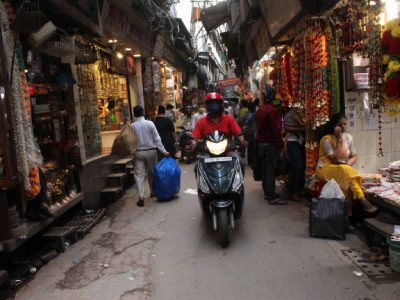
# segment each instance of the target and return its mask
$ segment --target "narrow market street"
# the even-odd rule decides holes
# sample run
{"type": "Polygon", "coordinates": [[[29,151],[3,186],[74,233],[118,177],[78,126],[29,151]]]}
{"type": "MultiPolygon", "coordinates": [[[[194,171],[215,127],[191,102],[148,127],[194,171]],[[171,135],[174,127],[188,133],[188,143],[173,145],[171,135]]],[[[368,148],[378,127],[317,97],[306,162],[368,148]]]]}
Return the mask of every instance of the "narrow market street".
{"type": "Polygon", "coordinates": [[[182,180],[181,193],[177,199],[167,203],[159,203],[152,199],[147,201],[143,209],[136,206],[135,189],[129,190],[125,198],[110,207],[107,216],[87,236],[40,270],[34,279],[17,294],[16,300],[57,299],[108,299],[276,299],[400,299],[400,283],[374,283],[365,276],[357,277],[353,273],[357,268],[342,254],[341,250],[367,247],[356,235],[347,235],[346,241],[331,241],[308,238],[308,207],[304,204],[290,202],[288,206],[269,206],[262,198],[260,184],[253,181],[251,171],[247,168],[246,185],[246,201],[244,214],[234,233],[234,238],[229,248],[221,249],[211,231],[206,229],[198,203],[197,196],[185,193],[189,189],[195,189],[195,181],[192,171],[194,164],[182,166],[182,180]]]}

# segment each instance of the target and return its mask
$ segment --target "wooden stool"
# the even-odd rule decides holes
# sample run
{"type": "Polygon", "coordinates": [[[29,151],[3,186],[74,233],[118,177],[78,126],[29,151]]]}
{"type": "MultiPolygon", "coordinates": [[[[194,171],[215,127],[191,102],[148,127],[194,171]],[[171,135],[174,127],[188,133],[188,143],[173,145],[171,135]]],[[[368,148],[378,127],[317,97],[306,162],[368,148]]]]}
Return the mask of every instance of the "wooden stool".
{"type": "Polygon", "coordinates": [[[66,246],[65,242],[66,238],[69,238],[72,242],[76,242],[78,239],[77,233],[75,228],[73,227],[54,227],[42,235],[43,238],[50,241],[52,247],[53,246],[57,251],[62,252],[66,251],[66,246]]]}

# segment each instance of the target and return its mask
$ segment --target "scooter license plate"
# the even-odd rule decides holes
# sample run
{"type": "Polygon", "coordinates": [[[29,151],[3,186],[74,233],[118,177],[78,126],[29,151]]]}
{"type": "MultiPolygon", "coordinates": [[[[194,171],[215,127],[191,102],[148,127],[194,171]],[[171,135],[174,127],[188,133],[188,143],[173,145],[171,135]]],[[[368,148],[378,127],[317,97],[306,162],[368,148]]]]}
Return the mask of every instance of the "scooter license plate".
{"type": "Polygon", "coordinates": [[[206,158],[204,159],[205,163],[224,162],[231,161],[232,161],[232,157],[217,157],[213,158],[206,158]]]}

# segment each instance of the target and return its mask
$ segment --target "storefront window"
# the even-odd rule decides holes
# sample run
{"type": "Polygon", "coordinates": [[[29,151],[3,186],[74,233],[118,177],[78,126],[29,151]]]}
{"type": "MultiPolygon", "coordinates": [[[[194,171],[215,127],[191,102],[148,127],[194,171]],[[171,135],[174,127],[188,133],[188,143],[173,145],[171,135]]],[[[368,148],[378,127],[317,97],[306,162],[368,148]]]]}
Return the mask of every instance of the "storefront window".
{"type": "Polygon", "coordinates": [[[99,70],[95,74],[98,103],[99,120],[102,131],[109,131],[120,130],[124,122],[129,120],[129,118],[127,88],[126,78],[123,76],[112,74],[99,70]]]}
{"type": "Polygon", "coordinates": [[[86,154],[88,158],[103,154],[109,154],[114,139],[126,121],[130,120],[128,101],[128,96],[126,76],[121,74],[124,70],[123,61],[123,57],[117,56],[112,58],[107,54],[100,54],[100,60],[92,64],[77,65],[77,70],[79,82],[79,95],[81,107],[86,154]]]}
{"type": "Polygon", "coordinates": [[[83,129],[83,134],[86,154],[86,158],[90,158],[101,154],[101,143],[100,126],[98,118],[98,99],[96,89],[96,83],[94,74],[95,72],[95,66],[91,64],[89,65],[77,65],[77,71],[79,86],[79,98],[83,129]]]}
{"type": "Polygon", "coordinates": [[[163,100],[165,104],[171,104],[175,106],[182,103],[182,73],[164,61],[160,62],[161,70],[161,77],[162,92],[163,100]]]}

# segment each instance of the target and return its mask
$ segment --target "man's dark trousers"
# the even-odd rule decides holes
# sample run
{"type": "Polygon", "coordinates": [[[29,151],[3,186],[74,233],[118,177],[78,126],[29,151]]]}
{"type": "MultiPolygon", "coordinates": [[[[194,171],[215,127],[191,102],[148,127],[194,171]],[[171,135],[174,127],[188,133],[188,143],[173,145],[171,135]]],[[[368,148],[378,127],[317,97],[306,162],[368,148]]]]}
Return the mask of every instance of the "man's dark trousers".
{"type": "Polygon", "coordinates": [[[265,197],[269,200],[274,200],[277,196],[275,190],[275,171],[279,153],[278,149],[275,144],[269,143],[263,143],[259,142],[258,144],[259,158],[262,163],[262,185],[265,197]]]}

